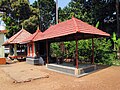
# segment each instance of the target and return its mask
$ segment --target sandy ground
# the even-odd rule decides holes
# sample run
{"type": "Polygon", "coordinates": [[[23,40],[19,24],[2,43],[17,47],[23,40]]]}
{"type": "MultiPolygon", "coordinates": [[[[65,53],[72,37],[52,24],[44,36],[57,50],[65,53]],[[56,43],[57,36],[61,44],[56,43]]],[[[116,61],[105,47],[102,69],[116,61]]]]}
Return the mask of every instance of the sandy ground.
{"type": "MultiPolygon", "coordinates": [[[[42,71],[49,74],[49,78],[40,79],[34,80],[30,82],[22,83],[13,83],[13,80],[2,70],[3,66],[0,66],[0,90],[120,90],[120,67],[118,66],[114,66],[108,67],[104,69],[102,69],[86,76],[79,78],[58,73],[48,70],[44,67],[42,68],[44,69],[39,69],[42,71]]],[[[19,65],[22,67],[23,67],[27,64],[25,63],[23,63],[19,65]]],[[[36,66],[34,67],[41,68],[41,66],[40,66],[36,66]]],[[[13,68],[16,70],[19,68],[13,68]]]]}

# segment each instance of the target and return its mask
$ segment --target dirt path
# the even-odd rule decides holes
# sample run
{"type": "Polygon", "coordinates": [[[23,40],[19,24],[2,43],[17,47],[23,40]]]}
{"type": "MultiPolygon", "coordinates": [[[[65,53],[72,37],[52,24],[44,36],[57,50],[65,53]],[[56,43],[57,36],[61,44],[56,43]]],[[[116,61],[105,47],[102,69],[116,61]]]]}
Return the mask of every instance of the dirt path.
{"type": "MultiPolygon", "coordinates": [[[[42,71],[49,74],[49,78],[40,79],[31,81],[31,82],[22,83],[18,83],[16,84],[12,82],[14,81],[2,71],[1,66],[0,67],[0,90],[120,90],[120,67],[112,66],[98,71],[89,75],[79,78],[74,77],[62,74],[47,70],[46,68],[40,69],[42,71]]],[[[21,67],[23,67],[27,64],[25,63],[23,63],[22,62],[21,67]]],[[[39,69],[41,67],[39,66],[34,66],[39,69]]]]}

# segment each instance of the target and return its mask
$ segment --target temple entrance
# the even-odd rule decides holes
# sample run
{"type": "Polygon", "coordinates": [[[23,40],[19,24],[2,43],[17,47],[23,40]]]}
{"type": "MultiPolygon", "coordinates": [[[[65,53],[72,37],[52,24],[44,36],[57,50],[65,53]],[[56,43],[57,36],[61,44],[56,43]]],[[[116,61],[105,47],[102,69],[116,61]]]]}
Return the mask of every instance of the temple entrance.
{"type": "Polygon", "coordinates": [[[46,45],[45,47],[46,43],[44,42],[36,42],[36,52],[37,58],[38,58],[42,57],[45,63],[46,63],[46,45]]]}

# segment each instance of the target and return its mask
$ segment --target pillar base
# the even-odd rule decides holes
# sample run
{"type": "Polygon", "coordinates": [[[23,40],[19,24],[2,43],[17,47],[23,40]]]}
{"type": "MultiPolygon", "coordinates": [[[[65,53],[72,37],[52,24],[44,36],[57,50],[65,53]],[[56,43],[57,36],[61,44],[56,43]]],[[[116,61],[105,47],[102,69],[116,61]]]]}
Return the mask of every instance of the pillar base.
{"type": "Polygon", "coordinates": [[[28,64],[37,65],[39,64],[39,58],[32,57],[28,57],[27,56],[26,61],[28,64]]]}
{"type": "Polygon", "coordinates": [[[75,74],[76,76],[79,75],[78,70],[79,69],[75,68],[75,74]]]}

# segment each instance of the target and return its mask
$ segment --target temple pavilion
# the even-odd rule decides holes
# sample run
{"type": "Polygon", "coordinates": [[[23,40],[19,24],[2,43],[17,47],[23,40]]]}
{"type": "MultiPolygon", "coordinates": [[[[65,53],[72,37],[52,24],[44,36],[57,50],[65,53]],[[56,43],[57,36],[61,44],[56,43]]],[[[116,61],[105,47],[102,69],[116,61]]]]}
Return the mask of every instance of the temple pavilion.
{"type": "Polygon", "coordinates": [[[9,53],[8,57],[12,59],[21,59],[26,58],[27,54],[27,48],[26,44],[20,44],[20,42],[21,42],[25,39],[31,35],[33,35],[29,33],[29,32],[22,28],[19,32],[14,35],[5,42],[2,44],[5,46],[9,46],[9,53]]]}
{"type": "Polygon", "coordinates": [[[38,28],[35,33],[26,39],[25,39],[20,43],[23,44],[27,44],[27,55],[26,62],[32,64],[39,64],[39,57],[42,57],[45,63],[48,68],[53,70],[62,72],[67,73],[78,76],[79,75],[82,73],[87,73],[89,71],[95,70],[96,66],[95,64],[94,66],[94,39],[92,38],[108,37],[111,35],[98,29],[93,26],[74,17],[73,17],[69,20],[67,20],[63,22],[61,22],[55,25],[51,25],[46,31],[42,32],[38,28]],[[76,43],[76,47],[75,54],[76,52],[75,60],[76,64],[75,67],[70,67],[54,64],[51,63],[50,54],[49,55],[50,49],[50,44],[54,42],[63,42],[65,41],[75,41],[76,43]],[[81,65],[79,64],[78,53],[78,40],[82,40],[80,39],[92,39],[92,56],[91,65],[81,65]]]}

